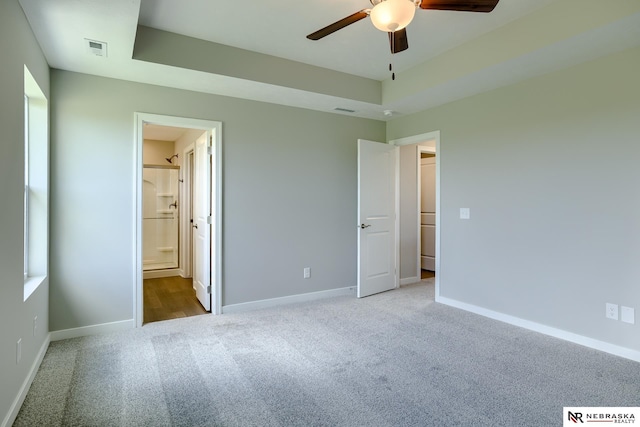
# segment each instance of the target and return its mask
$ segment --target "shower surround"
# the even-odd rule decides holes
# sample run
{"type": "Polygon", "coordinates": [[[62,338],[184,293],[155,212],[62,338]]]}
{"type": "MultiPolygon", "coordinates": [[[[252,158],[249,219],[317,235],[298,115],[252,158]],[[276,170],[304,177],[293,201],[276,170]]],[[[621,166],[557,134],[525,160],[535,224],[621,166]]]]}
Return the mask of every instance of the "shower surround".
{"type": "Polygon", "coordinates": [[[179,266],[179,218],[178,214],[179,186],[179,166],[167,166],[145,165],[143,169],[143,217],[142,221],[143,231],[143,271],[177,269],[179,266]]]}

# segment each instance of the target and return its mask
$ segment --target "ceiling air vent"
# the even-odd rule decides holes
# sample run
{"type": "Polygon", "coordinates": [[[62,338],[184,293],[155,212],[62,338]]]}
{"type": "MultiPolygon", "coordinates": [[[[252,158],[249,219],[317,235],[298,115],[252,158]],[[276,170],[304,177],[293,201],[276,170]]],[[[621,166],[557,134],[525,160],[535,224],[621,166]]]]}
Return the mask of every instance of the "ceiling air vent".
{"type": "Polygon", "coordinates": [[[355,110],[339,107],[338,107],[333,110],[336,111],[351,113],[355,113],[355,110]]]}
{"type": "Polygon", "coordinates": [[[93,55],[103,57],[107,57],[107,43],[88,39],[84,39],[87,47],[87,52],[93,55]]]}

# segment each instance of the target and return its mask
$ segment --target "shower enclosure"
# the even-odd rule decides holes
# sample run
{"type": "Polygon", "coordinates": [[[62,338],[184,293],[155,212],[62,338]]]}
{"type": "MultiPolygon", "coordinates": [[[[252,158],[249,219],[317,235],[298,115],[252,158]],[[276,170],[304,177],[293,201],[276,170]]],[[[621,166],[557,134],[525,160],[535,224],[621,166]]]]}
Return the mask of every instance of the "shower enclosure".
{"type": "Polygon", "coordinates": [[[179,217],[178,213],[179,187],[179,166],[143,165],[143,205],[142,234],[143,271],[174,269],[179,268],[179,217]]]}

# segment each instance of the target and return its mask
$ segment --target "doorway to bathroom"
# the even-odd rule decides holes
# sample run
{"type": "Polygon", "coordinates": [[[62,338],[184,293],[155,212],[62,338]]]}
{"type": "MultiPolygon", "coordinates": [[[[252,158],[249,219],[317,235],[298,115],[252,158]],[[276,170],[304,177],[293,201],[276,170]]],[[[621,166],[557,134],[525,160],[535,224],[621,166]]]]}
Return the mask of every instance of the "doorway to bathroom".
{"type": "Polygon", "coordinates": [[[221,284],[220,255],[221,203],[221,123],[191,119],[136,113],[137,178],[136,205],[136,266],[135,313],[137,326],[153,321],[192,316],[209,312],[219,313],[221,284]]]}
{"type": "Polygon", "coordinates": [[[190,165],[194,142],[207,132],[197,129],[165,126],[147,123],[143,128],[142,238],[143,296],[143,324],[158,321],[203,314],[207,312],[199,302],[194,291],[191,271],[193,263],[190,239],[181,238],[190,236],[190,232],[185,236],[181,236],[179,224],[182,219],[187,218],[191,221],[192,179],[190,165]],[[191,152],[186,155],[181,155],[184,147],[191,147],[191,152]]]}

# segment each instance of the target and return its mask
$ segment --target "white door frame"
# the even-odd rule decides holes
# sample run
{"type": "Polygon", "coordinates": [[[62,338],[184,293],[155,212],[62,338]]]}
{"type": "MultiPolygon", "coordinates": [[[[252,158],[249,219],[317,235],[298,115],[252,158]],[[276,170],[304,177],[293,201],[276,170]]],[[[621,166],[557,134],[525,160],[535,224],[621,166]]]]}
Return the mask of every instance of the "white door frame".
{"type": "Polygon", "coordinates": [[[216,193],[212,201],[212,212],[215,218],[212,230],[212,255],[211,265],[214,272],[212,279],[213,296],[212,301],[212,314],[221,314],[222,294],[222,212],[222,122],[137,112],[134,113],[135,121],[134,146],[134,204],[133,229],[135,234],[133,255],[134,275],[133,304],[134,324],[138,327],[142,327],[143,319],[142,238],[142,188],[143,154],[143,132],[145,123],[167,126],[207,130],[216,137],[212,142],[215,160],[212,166],[213,172],[212,180],[214,181],[212,189],[216,193]]]}
{"type": "Polygon", "coordinates": [[[416,277],[421,278],[421,241],[420,237],[421,231],[420,201],[421,189],[420,156],[422,152],[432,153],[436,154],[436,247],[435,249],[436,255],[435,297],[438,301],[440,293],[441,262],[440,241],[441,241],[440,200],[440,130],[408,137],[402,138],[389,141],[389,143],[398,146],[403,146],[415,144],[419,144],[423,142],[435,140],[435,151],[429,147],[417,145],[416,155],[417,171],[417,193],[416,197],[417,203],[417,215],[416,232],[418,237],[417,242],[417,268],[416,277]]]}
{"type": "Polygon", "coordinates": [[[192,258],[193,254],[192,239],[192,226],[191,222],[193,213],[192,198],[192,183],[193,166],[191,163],[194,150],[194,143],[187,146],[183,151],[182,156],[183,161],[181,171],[182,187],[180,205],[181,220],[180,225],[180,269],[182,277],[187,278],[191,278],[193,273],[192,270],[192,258]]]}

